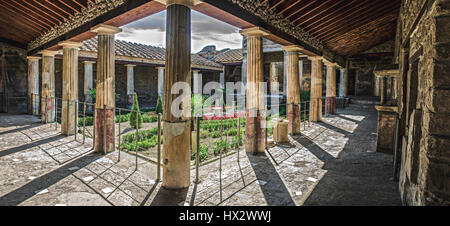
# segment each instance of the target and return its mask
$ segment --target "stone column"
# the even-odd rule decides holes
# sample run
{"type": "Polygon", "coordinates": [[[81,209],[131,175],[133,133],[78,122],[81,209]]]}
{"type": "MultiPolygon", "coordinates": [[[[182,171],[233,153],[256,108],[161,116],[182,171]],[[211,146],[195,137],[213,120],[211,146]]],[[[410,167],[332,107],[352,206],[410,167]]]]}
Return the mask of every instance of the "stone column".
{"type": "Polygon", "coordinates": [[[277,86],[273,85],[276,83],[279,83],[279,72],[280,74],[279,66],[280,62],[271,62],[270,65],[270,93],[279,93],[279,85],[277,86]]]}
{"type": "Polygon", "coordinates": [[[286,46],[282,48],[285,52],[286,60],[286,69],[287,83],[287,117],[289,122],[288,127],[288,133],[294,135],[300,135],[300,124],[301,120],[300,105],[300,93],[299,62],[298,51],[303,50],[298,46],[286,46]]]}
{"type": "Polygon", "coordinates": [[[130,108],[133,106],[133,98],[135,90],[134,89],[134,67],[137,65],[126,64],[128,65],[125,65],[127,69],[127,107],[130,108]]]}
{"type": "Polygon", "coordinates": [[[387,96],[387,77],[385,76],[379,77],[380,79],[380,105],[382,105],[386,104],[387,96]]]}
{"type": "Polygon", "coordinates": [[[73,135],[77,132],[75,130],[77,121],[78,91],[78,49],[81,45],[81,43],[74,42],[68,41],[64,41],[59,43],[60,46],[63,46],[63,62],[62,85],[62,94],[61,129],[61,133],[67,135],[73,135]]]}
{"type": "Polygon", "coordinates": [[[392,98],[398,101],[398,77],[393,77],[393,85],[392,98]]]}
{"type": "Polygon", "coordinates": [[[38,115],[39,103],[39,61],[42,57],[30,56],[28,58],[27,56],[28,62],[28,114],[37,115],[38,115]]]}
{"type": "Polygon", "coordinates": [[[326,62],[327,67],[326,88],[326,104],[325,111],[326,115],[332,115],[336,114],[336,68],[337,64],[336,63],[332,63],[326,62]]]}
{"type": "Polygon", "coordinates": [[[315,122],[322,121],[322,64],[323,58],[321,57],[310,57],[309,59],[312,61],[311,82],[310,107],[310,121],[315,122]]]}
{"type": "Polygon", "coordinates": [[[345,90],[347,85],[347,81],[344,74],[345,74],[345,70],[344,68],[340,68],[339,71],[340,78],[339,89],[339,96],[341,97],[345,97],[346,95],[344,93],[345,90]]]}
{"type": "Polygon", "coordinates": [[[244,96],[245,98],[246,93],[247,75],[247,53],[243,53],[243,59],[241,75],[242,88],[241,91],[241,96],[244,96]]]}
{"type": "Polygon", "coordinates": [[[158,73],[158,95],[161,95],[163,101],[164,99],[164,67],[157,67],[158,73]]]}
{"type": "Polygon", "coordinates": [[[194,70],[193,73],[193,93],[196,94],[200,94],[200,92],[202,84],[202,77],[199,70],[194,70]]]}
{"type": "Polygon", "coordinates": [[[97,66],[96,92],[95,129],[94,152],[103,153],[105,154],[114,151],[115,147],[115,66],[115,35],[123,30],[116,27],[100,24],[90,29],[98,35],[97,66]]]}
{"type": "MultiPolygon", "coordinates": [[[[92,104],[93,100],[90,94],[90,90],[94,89],[93,88],[93,64],[96,62],[92,61],[84,61],[84,89],[83,87],[84,101],[92,104]]],[[[92,110],[90,106],[89,105],[88,109],[92,110]]]]}
{"type": "MultiPolygon", "coordinates": [[[[174,0],[167,6],[166,33],[166,70],[164,80],[165,82],[164,87],[165,99],[164,103],[163,128],[164,143],[163,148],[163,181],[162,186],[167,189],[181,189],[189,187],[190,183],[190,151],[191,129],[191,121],[187,114],[177,115],[171,109],[175,100],[183,95],[188,95],[183,98],[190,102],[190,88],[177,94],[172,94],[173,85],[178,82],[182,82],[191,84],[191,10],[188,1],[174,0]],[[188,94],[183,92],[189,92],[188,94]]],[[[182,104],[176,108],[191,111],[182,104]]]]}
{"type": "Polygon", "coordinates": [[[263,80],[263,55],[262,36],[268,34],[268,32],[258,27],[246,29],[240,32],[247,37],[247,88],[246,99],[247,97],[246,106],[246,142],[245,146],[246,152],[255,154],[260,153],[264,153],[265,146],[264,139],[264,130],[262,124],[264,120],[262,113],[264,106],[264,86],[262,86],[263,80]]]}
{"type": "Polygon", "coordinates": [[[298,63],[299,71],[299,76],[300,92],[304,91],[303,90],[303,80],[302,82],[303,78],[303,62],[301,59],[298,63]]]}
{"type": "Polygon", "coordinates": [[[54,56],[59,52],[55,51],[44,50],[40,52],[42,55],[42,89],[41,106],[41,119],[43,123],[50,123],[55,121],[55,113],[56,115],[55,108],[55,75],[54,56]]]}
{"type": "Polygon", "coordinates": [[[348,71],[348,66],[344,69],[343,70],[343,84],[342,88],[343,92],[343,96],[346,97],[348,96],[348,73],[349,69],[348,71]]]}
{"type": "Polygon", "coordinates": [[[374,83],[374,96],[378,97],[379,95],[380,97],[380,84],[381,78],[377,76],[375,76],[374,83]]]}
{"type": "Polygon", "coordinates": [[[219,77],[220,83],[220,87],[221,89],[225,89],[225,68],[223,68],[223,70],[220,74],[220,79],[219,77]]]}

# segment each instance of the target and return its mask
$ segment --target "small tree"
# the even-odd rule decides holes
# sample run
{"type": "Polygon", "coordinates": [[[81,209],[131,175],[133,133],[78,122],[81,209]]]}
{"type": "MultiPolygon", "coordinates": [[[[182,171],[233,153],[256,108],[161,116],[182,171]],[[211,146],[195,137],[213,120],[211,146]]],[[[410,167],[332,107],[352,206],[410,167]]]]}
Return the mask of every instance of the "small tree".
{"type": "Polygon", "coordinates": [[[156,108],[156,113],[163,113],[163,105],[162,96],[160,95],[158,95],[158,98],[156,108]]]}
{"type": "Polygon", "coordinates": [[[138,100],[137,94],[135,92],[133,98],[133,103],[132,110],[135,112],[131,112],[130,115],[130,120],[129,120],[131,128],[136,128],[136,123],[138,123],[138,128],[141,128],[142,126],[143,118],[140,112],[138,100]],[[136,110],[138,113],[138,119],[136,119],[136,110]]]}

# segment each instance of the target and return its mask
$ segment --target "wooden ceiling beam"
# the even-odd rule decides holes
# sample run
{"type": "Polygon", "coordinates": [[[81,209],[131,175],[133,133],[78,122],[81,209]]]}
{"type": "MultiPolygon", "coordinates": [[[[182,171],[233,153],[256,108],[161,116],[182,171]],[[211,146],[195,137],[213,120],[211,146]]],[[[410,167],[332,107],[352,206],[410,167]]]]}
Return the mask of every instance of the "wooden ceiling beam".
{"type": "Polygon", "coordinates": [[[293,10],[295,11],[290,13],[286,15],[285,14],[285,19],[288,19],[293,16],[300,12],[306,8],[314,4],[315,3],[317,3],[317,0],[311,0],[311,1],[301,6],[297,9],[293,10]]]}
{"type": "Polygon", "coordinates": [[[333,13],[322,18],[302,27],[305,30],[310,30],[314,28],[323,26],[327,24],[331,21],[335,20],[343,16],[350,11],[354,9],[353,7],[360,7],[367,3],[368,0],[353,0],[357,2],[351,2],[353,1],[349,0],[346,5],[341,8],[340,8],[333,13]]]}
{"type": "Polygon", "coordinates": [[[324,26],[312,28],[309,32],[313,35],[315,36],[324,32],[325,29],[325,33],[327,28],[333,27],[340,23],[346,23],[347,21],[351,21],[360,16],[366,12],[369,11],[378,5],[382,2],[384,2],[384,0],[369,0],[367,5],[365,4],[358,8],[354,7],[352,7],[347,15],[344,15],[339,18],[332,21],[330,23],[324,24],[324,26]]]}
{"type": "Polygon", "coordinates": [[[341,3],[340,1],[332,0],[330,4],[327,4],[331,1],[326,1],[317,7],[310,11],[306,13],[301,15],[292,21],[294,24],[301,19],[306,17],[311,14],[314,14],[301,22],[307,22],[315,18],[320,15],[329,8],[331,7],[335,7],[337,5],[341,3]]]}
{"type": "Polygon", "coordinates": [[[87,8],[87,1],[86,4],[84,4],[80,2],[77,0],[71,0],[76,4],[80,6],[80,7],[84,9],[87,8]]]}
{"type": "Polygon", "coordinates": [[[28,19],[30,18],[24,17],[18,12],[7,7],[3,7],[3,8],[12,13],[6,13],[6,15],[11,15],[9,16],[18,15],[14,17],[15,20],[20,21],[28,27],[33,28],[38,32],[41,33],[47,30],[48,29],[44,26],[33,20],[28,19]]]}
{"type": "Polygon", "coordinates": [[[81,9],[74,5],[71,5],[75,2],[73,1],[68,1],[58,0],[59,2],[68,8],[69,8],[75,13],[80,13],[80,11],[81,9]]]}
{"type": "Polygon", "coordinates": [[[0,17],[4,24],[11,26],[10,30],[11,29],[17,28],[18,30],[18,34],[22,34],[29,35],[33,38],[41,34],[41,31],[38,30],[33,27],[32,27],[27,24],[26,24],[19,20],[16,20],[15,16],[6,14],[6,13],[0,11],[0,17]],[[24,27],[26,28],[30,30],[22,29],[18,29],[22,27],[24,27]]]}
{"type": "Polygon", "coordinates": [[[31,0],[23,0],[24,3],[33,8],[44,14],[57,21],[58,21],[59,24],[61,24],[63,20],[52,15],[42,8],[38,7],[32,3],[28,2],[29,1],[33,1],[31,0]]]}
{"type": "Polygon", "coordinates": [[[323,40],[327,40],[332,39],[332,38],[346,33],[352,30],[365,25],[380,18],[384,15],[392,13],[393,11],[397,11],[398,7],[400,6],[398,1],[392,1],[380,7],[375,9],[369,13],[366,14],[362,16],[350,23],[343,24],[332,29],[328,31],[327,32],[317,36],[316,37],[323,40]]]}
{"type": "Polygon", "coordinates": [[[277,9],[281,9],[276,13],[281,14],[282,14],[291,8],[304,1],[305,0],[292,0],[288,2],[286,2],[284,3],[277,8],[277,9]]]}
{"type": "Polygon", "coordinates": [[[28,5],[27,5],[22,1],[16,1],[15,3],[23,9],[32,14],[33,14],[38,17],[44,20],[50,22],[52,27],[59,24],[58,23],[58,22],[51,19],[47,17],[43,14],[37,12],[36,10],[30,9],[28,5]]]}
{"type": "Polygon", "coordinates": [[[345,8],[355,3],[356,0],[350,0],[346,1],[339,1],[339,4],[342,4],[340,5],[336,5],[332,7],[327,7],[326,10],[314,16],[313,18],[318,18],[315,20],[311,21],[311,20],[305,21],[300,21],[299,23],[295,24],[296,27],[300,27],[304,29],[310,27],[310,25],[313,25],[317,23],[335,15],[336,15],[336,12],[340,12],[341,11],[345,8]],[[310,22],[312,23],[307,23],[310,22]]]}
{"type": "Polygon", "coordinates": [[[282,3],[286,1],[284,0],[279,0],[279,1],[275,3],[271,6],[270,5],[270,0],[269,3],[269,9],[271,10],[275,8],[282,3]]]}
{"type": "Polygon", "coordinates": [[[56,15],[64,20],[65,20],[69,19],[67,17],[62,15],[58,12],[50,7],[46,4],[42,2],[41,2],[38,0],[34,0],[32,1],[38,4],[45,9],[56,15]]]}
{"type": "Polygon", "coordinates": [[[53,10],[57,10],[65,14],[69,17],[73,16],[73,13],[69,13],[70,7],[68,11],[67,7],[65,10],[64,8],[61,4],[54,0],[46,0],[44,1],[50,5],[49,7],[51,7],[49,8],[53,7],[53,10]]]}
{"type": "Polygon", "coordinates": [[[17,2],[7,1],[1,1],[5,4],[4,7],[10,7],[14,10],[16,10],[21,13],[25,17],[29,17],[29,19],[35,20],[39,22],[46,27],[47,31],[48,30],[53,26],[47,22],[33,15],[32,12],[26,11],[18,5],[17,2]],[[15,2],[16,4],[14,4],[15,2]]]}

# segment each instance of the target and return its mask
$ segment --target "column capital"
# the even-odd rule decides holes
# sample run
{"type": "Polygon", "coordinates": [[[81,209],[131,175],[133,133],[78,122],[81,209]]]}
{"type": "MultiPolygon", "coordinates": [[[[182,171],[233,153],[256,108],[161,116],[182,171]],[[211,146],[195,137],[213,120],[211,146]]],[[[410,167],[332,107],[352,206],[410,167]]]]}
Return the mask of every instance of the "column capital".
{"type": "Polygon", "coordinates": [[[128,64],[124,65],[128,68],[132,68],[137,66],[136,65],[128,64]]]}
{"type": "Polygon", "coordinates": [[[62,41],[58,43],[59,46],[63,46],[63,48],[75,48],[73,49],[77,48],[76,49],[82,46],[82,43],[70,41],[62,41]]]}
{"type": "Polygon", "coordinates": [[[308,59],[312,61],[319,60],[323,60],[325,59],[321,56],[308,56],[308,59]]]}
{"type": "Polygon", "coordinates": [[[164,67],[156,67],[158,71],[163,70],[166,68],[164,67]]]}
{"type": "Polygon", "coordinates": [[[338,66],[337,63],[331,62],[327,60],[324,60],[324,64],[328,67],[337,67],[338,66]]]}
{"type": "Polygon", "coordinates": [[[203,2],[202,0],[155,0],[155,1],[160,3],[166,5],[166,7],[173,4],[183,5],[189,7],[191,7],[199,4],[203,2]]]}
{"type": "Polygon", "coordinates": [[[201,71],[199,70],[192,70],[193,73],[199,73],[201,71]]]}
{"type": "Polygon", "coordinates": [[[36,61],[41,59],[41,57],[37,56],[27,56],[27,59],[30,61],[36,61]]]}
{"type": "Polygon", "coordinates": [[[54,56],[59,53],[57,52],[59,51],[44,50],[43,50],[38,53],[42,54],[42,56],[54,56]]]}
{"type": "Polygon", "coordinates": [[[97,62],[94,61],[83,61],[84,64],[93,64],[97,62]]]}
{"type": "Polygon", "coordinates": [[[117,27],[104,24],[100,24],[91,28],[90,31],[98,34],[99,35],[105,34],[108,35],[113,35],[122,32],[122,29],[117,27]]]}
{"type": "Polygon", "coordinates": [[[260,37],[270,35],[270,32],[260,27],[254,27],[250,28],[244,29],[240,31],[241,34],[248,37],[251,36],[255,36],[260,37]]]}
{"type": "Polygon", "coordinates": [[[297,52],[305,49],[297,45],[290,45],[288,46],[283,46],[282,49],[287,52],[297,52]]]}

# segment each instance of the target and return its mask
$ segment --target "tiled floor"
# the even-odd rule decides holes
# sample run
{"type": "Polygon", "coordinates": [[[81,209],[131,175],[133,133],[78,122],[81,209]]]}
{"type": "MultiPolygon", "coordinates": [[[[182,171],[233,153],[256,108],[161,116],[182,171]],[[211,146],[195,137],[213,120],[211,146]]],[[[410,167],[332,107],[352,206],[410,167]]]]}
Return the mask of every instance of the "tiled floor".
{"type": "MultiPolygon", "coordinates": [[[[270,150],[263,156],[248,155],[242,150],[237,154],[222,158],[222,168],[219,161],[200,167],[200,184],[192,183],[189,188],[181,191],[171,191],[161,188],[161,183],[156,183],[157,166],[138,158],[138,167],[136,171],[136,157],[122,152],[118,162],[118,151],[105,156],[92,153],[92,142],[89,138],[84,145],[80,136],[76,142],[73,136],[68,137],[60,135],[55,129],[54,124],[42,125],[34,116],[0,114],[0,205],[244,205],[401,205],[396,182],[391,180],[392,170],[392,156],[375,152],[376,138],[376,112],[340,111],[338,115],[324,118],[324,123],[313,123],[302,130],[302,136],[292,137],[290,144],[280,144],[270,150]]],[[[195,170],[191,170],[191,181],[195,180],[195,170]]]]}

